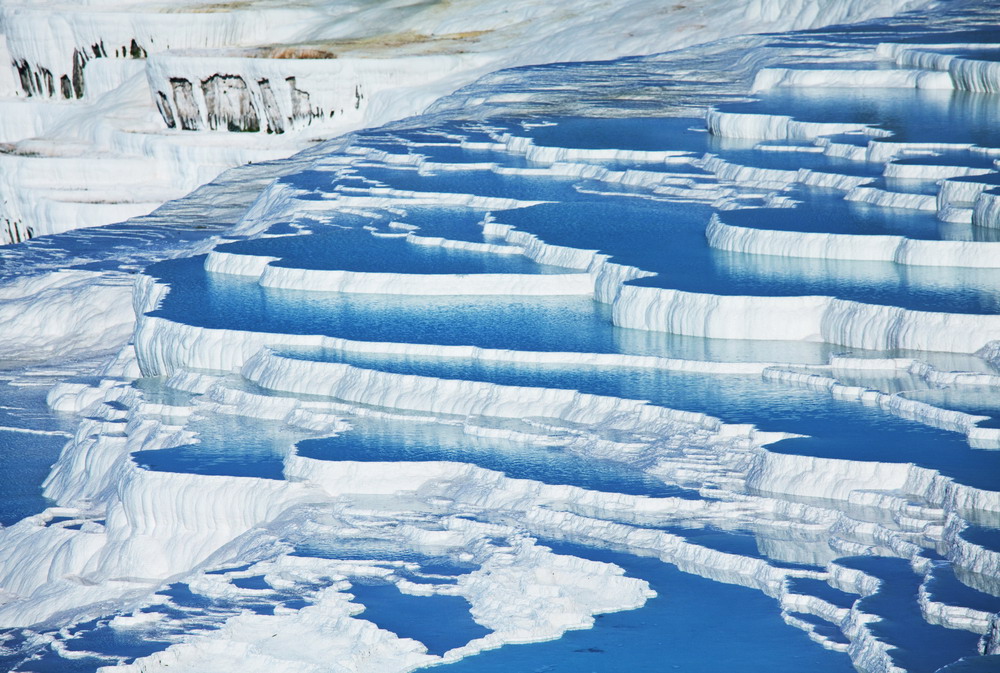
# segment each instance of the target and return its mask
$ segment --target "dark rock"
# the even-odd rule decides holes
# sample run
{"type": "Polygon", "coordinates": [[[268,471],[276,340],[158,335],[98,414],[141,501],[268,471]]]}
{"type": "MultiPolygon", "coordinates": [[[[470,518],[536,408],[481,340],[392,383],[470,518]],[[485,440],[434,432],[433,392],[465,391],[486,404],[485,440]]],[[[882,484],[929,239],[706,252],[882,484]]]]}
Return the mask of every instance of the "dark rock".
{"type": "Polygon", "coordinates": [[[259,116],[248,88],[242,77],[233,75],[217,75],[202,81],[202,89],[206,104],[206,110],[209,127],[214,130],[225,128],[230,131],[258,132],[260,128],[259,116]]]}
{"type": "Polygon", "coordinates": [[[185,78],[171,78],[170,82],[173,90],[174,108],[181,127],[185,130],[199,130],[201,126],[201,120],[198,107],[194,98],[192,84],[185,78]]]}
{"type": "Polygon", "coordinates": [[[258,83],[261,94],[262,104],[264,116],[267,124],[267,132],[272,133],[279,134],[284,132],[284,122],[275,96],[267,79],[261,79],[258,83]]]}
{"type": "Polygon", "coordinates": [[[176,128],[176,121],[167,96],[161,91],[157,91],[156,94],[155,99],[157,107],[162,117],[168,128],[176,128]]]}

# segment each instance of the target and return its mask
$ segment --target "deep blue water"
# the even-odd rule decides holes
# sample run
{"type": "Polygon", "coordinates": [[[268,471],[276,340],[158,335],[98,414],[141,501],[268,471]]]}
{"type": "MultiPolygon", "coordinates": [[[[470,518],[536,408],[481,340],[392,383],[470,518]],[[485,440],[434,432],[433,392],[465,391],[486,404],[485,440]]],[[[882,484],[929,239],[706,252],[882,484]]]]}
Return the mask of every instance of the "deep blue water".
{"type": "Polygon", "coordinates": [[[936,562],[930,573],[930,577],[926,584],[926,589],[933,600],[954,606],[961,606],[992,613],[1000,612],[1000,597],[994,596],[970,587],[963,583],[956,576],[951,564],[940,562],[936,562]]]}
{"type": "Polygon", "coordinates": [[[989,528],[978,526],[968,526],[960,532],[960,536],[973,543],[986,549],[1000,553],[1000,520],[998,520],[997,527],[989,528]]]}
{"type": "Polygon", "coordinates": [[[663,150],[699,153],[706,150],[710,141],[708,134],[704,133],[704,120],[695,118],[673,117],[623,117],[613,118],[579,117],[548,119],[557,123],[525,128],[511,128],[513,135],[531,138],[536,145],[568,148],[655,151],[663,150]]]}
{"type": "Polygon", "coordinates": [[[837,560],[840,565],[861,570],[882,580],[879,592],[859,600],[857,609],[882,617],[881,621],[871,624],[870,628],[879,639],[891,645],[890,654],[895,664],[911,673],[932,673],[939,668],[964,656],[977,654],[978,635],[965,631],[950,629],[925,622],[916,598],[921,577],[913,572],[906,560],[902,559],[871,556],[837,560]]]}
{"type": "Polygon", "coordinates": [[[792,592],[816,596],[838,607],[845,608],[850,608],[859,596],[839,590],[822,580],[798,577],[792,577],[785,581],[792,592]]]}
{"type": "Polygon", "coordinates": [[[889,163],[893,164],[910,165],[945,166],[952,166],[971,167],[995,169],[992,156],[979,152],[956,150],[947,151],[936,151],[931,155],[900,156],[889,163]]]}
{"type": "Polygon", "coordinates": [[[810,641],[805,633],[783,623],[773,600],[755,590],[716,582],[679,571],[676,567],[653,559],[621,552],[550,541],[544,543],[559,553],[620,565],[629,576],[645,579],[658,594],[639,609],[596,616],[594,628],[568,632],[558,640],[540,643],[513,645],[468,658],[447,667],[448,673],[580,673],[620,673],[624,671],[684,671],[688,673],[717,673],[724,670],[751,673],[849,672],[854,670],[846,655],[822,649],[810,641]]]}
{"type": "Polygon", "coordinates": [[[109,654],[126,657],[127,661],[161,651],[170,645],[170,641],[137,638],[135,634],[103,625],[99,625],[95,620],[90,622],[77,625],[76,629],[80,634],[66,640],[65,646],[71,651],[85,651],[95,653],[109,654]]]}
{"type": "Polygon", "coordinates": [[[470,605],[463,597],[443,595],[415,596],[402,593],[394,584],[380,583],[353,582],[350,591],[355,597],[355,602],[363,604],[365,608],[360,617],[402,637],[417,640],[426,646],[429,654],[441,655],[451,649],[463,646],[470,641],[488,635],[491,631],[476,623],[469,612],[470,605]]]}
{"type": "Polygon", "coordinates": [[[75,432],[78,421],[73,415],[50,412],[45,405],[45,398],[48,392],[48,385],[19,386],[0,381],[0,495],[0,525],[9,526],[29,515],[37,514],[54,503],[42,496],[41,485],[71,435],[75,432]],[[66,434],[37,434],[17,430],[34,430],[66,434]]]}
{"type": "MultiPolygon", "coordinates": [[[[264,288],[244,278],[205,273],[201,257],[152,265],[149,272],[172,283],[172,288],[161,309],[153,313],[183,323],[209,327],[243,329],[296,334],[323,334],[364,341],[395,341],[543,351],[610,352],[666,356],[700,360],[825,363],[831,354],[845,352],[843,347],[819,343],[708,339],[612,327],[609,308],[583,297],[427,297],[301,292],[264,288]]],[[[957,364],[955,355],[893,351],[894,356],[915,356],[941,362],[945,368],[971,368],[968,358],[957,364]]],[[[865,350],[849,349],[855,356],[864,356],[865,350]]]]}
{"type": "Polygon", "coordinates": [[[734,554],[748,558],[755,558],[768,560],[771,565],[782,567],[791,567],[816,569],[815,565],[784,562],[772,559],[761,549],[756,536],[753,532],[744,530],[724,530],[710,526],[702,527],[687,525],[668,525],[655,527],[673,535],[677,535],[696,545],[725,553],[734,554]]]}

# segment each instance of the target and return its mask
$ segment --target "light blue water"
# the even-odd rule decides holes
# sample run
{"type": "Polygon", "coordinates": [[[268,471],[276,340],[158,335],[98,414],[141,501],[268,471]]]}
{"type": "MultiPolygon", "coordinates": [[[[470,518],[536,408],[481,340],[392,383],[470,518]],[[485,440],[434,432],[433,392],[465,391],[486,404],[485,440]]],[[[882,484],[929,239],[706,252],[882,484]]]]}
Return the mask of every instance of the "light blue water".
{"type": "MultiPolygon", "coordinates": [[[[709,207],[691,204],[649,205],[624,197],[605,197],[599,203],[579,202],[545,204],[497,214],[497,220],[535,234],[549,243],[598,250],[612,255],[614,261],[654,272],[658,275],[631,282],[636,285],[669,288],[700,293],[777,296],[827,295],[868,303],[888,304],[919,310],[954,312],[984,313],[1000,311],[1000,271],[927,267],[902,267],[891,263],[804,259],[733,253],[709,249],[703,233],[711,212],[709,207]]],[[[742,224],[755,222],[763,211],[748,210],[724,212],[724,221],[742,224]]],[[[843,205],[843,209],[868,215],[885,222],[896,218],[856,205],[843,205]]],[[[783,218],[807,217],[797,210],[776,213],[783,218]]],[[[893,211],[901,214],[894,217],[906,218],[906,211],[893,211]]]]}
{"type": "Polygon", "coordinates": [[[932,155],[901,156],[891,161],[892,164],[930,166],[956,166],[995,169],[993,158],[980,152],[974,152],[966,150],[945,150],[936,152],[932,155]]]}
{"type": "Polygon", "coordinates": [[[948,179],[953,182],[984,184],[994,186],[1000,185],[1000,174],[994,173],[989,174],[966,176],[951,178],[948,179]]]}
{"type": "Polygon", "coordinates": [[[573,187],[579,180],[575,178],[547,175],[543,177],[499,174],[490,170],[447,171],[430,174],[419,172],[414,168],[398,166],[366,165],[358,168],[361,175],[383,186],[406,191],[465,194],[472,194],[480,196],[526,200],[560,201],[576,198],[579,192],[573,187]]]}
{"type": "Polygon", "coordinates": [[[917,89],[811,88],[777,89],[757,94],[759,101],[718,105],[722,111],[789,115],[798,120],[817,122],[848,122],[866,124],[890,131],[894,134],[890,141],[950,143],[973,143],[987,147],[1000,147],[1000,115],[994,95],[973,92],[917,89]]]}
{"type": "MultiPolygon", "coordinates": [[[[174,286],[158,314],[183,322],[211,327],[263,330],[287,333],[318,333],[354,339],[474,345],[525,349],[615,352],[620,332],[607,327],[606,310],[583,298],[376,297],[361,295],[329,295],[264,289],[245,279],[203,273],[201,258],[160,263],[149,267],[149,272],[174,286]],[[522,329],[497,330],[520,323],[522,329]]],[[[662,275],[637,283],[696,291],[750,294],[835,294],[862,301],[887,303],[925,310],[988,312],[998,310],[1000,291],[987,280],[991,272],[869,263],[837,263],[713,252],[702,246],[709,259],[683,254],[684,238],[704,243],[699,227],[655,240],[649,220],[626,221],[626,213],[608,206],[575,204],[575,215],[592,219],[619,217],[612,221],[628,230],[602,233],[609,246],[624,248],[620,241],[630,234],[641,241],[619,258],[646,268],[655,265],[662,275]],[[846,268],[856,271],[854,277],[830,277],[846,268]],[[881,285],[889,273],[892,286],[881,285]],[[641,226],[646,229],[642,237],[634,231],[641,226]]],[[[531,210],[533,222],[546,221],[548,227],[564,229],[566,241],[546,230],[543,236],[558,243],[581,244],[576,228],[590,223],[561,217],[567,215],[565,206],[540,206],[504,213],[504,220],[519,222],[531,210]]]]}
{"type": "MultiPolygon", "coordinates": [[[[978,416],[987,416],[986,420],[979,421],[976,426],[987,428],[1000,428],[1000,388],[992,386],[960,386],[952,388],[917,390],[903,393],[903,397],[928,403],[938,407],[954,410],[978,416]]],[[[1000,482],[1000,474],[997,481],[1000,482]]]]}
{"type": "Polygon", "coordinates": [[[299,334],[323,334],[364,341],[393,341],[527,350],[648,354],[704,360],[824,363],[843,348],[819,343],[751,341],[710,339],[611,327],[610,308],[584,297],[494,297],[370,295],[292,291],[264,288],[246,278],[205,273],[202,258],[166,262],[149,267],[150,273],[171,283],[171,289],[160,309],[151,314],[198,326],[299,334]]]}
{"type": "Polygon", "coordinates": [[[416,234],[423,236],[438,236],[452,240],[506,244],[504,240],[493,237],[484,237],[482,223],[488,211],[454,207],[412,206],[408,205],[391,214],[391,220],[417,226],[416,234]]]}
{"type": "Polygon", "coordinates": [[[534,480],[549,484],[566,484],[592,490],[658,497],[680,497],[698,499],[698,492],[668,485],[643,473],[640,467],[629,466],[618,462],[573,454],[561,448],[523,441],[506,440],[465,434],[460,427],[450,425],[360,418],[350,420],[353,429],[333,437],[305,440],[297,444],[297,453],[303,457],[325,460],[376,462],[451,461],[473,464],[487,469],[499,471],[512,478],[534,480]]]}
{"type": "MultiPolygon", "coordinates": [[[[366,210],[365,216],[353,216],[349,219],[341,217],[341,213],[336,213],[332,223],[336,226],[363,226],[374,227],[381,232],[406,233],[401,229],[389,226],[390,223],[401,223],[417,227],[414,233],[421,236],[441,237],[458,241],[485,242],[501,245],[508,244],[501,238],[483,235],[483,222],[488,213],[487,210],[453,206],[408,205],[396,207],[366,210]]],[[[321,233],[323,224],[316,227],[321,233]]]]}
{"type": "Polygon", "coordinates": [[[132,382],[132,387],[140,391],[144,401],[153,404],[161,404],[167,406],[185,407],[190,405],[196,394],[166,386],[167,377],[141,377],[132,382]]]}
{"type": "MultiPolygon", "coordinates": [[[[205,273],[202,257],[150,265],[149,273],[170,283],[173,288],[155,315],[198,326],[299,334],[321,334],[365,341],[394,341],[544,351],[601,352],[659,355],[699,360],[732,361],[826,363],[830,355],[845,352],[843,347],[823,343],[711,339],[612,327],[609,307],[582,297],[426,297],[300,292],[264,288],[245,278],[205,273]]],[[[950,354],[891,351],[895,356],[927,359],[949,369],[974,369],[976,363],[950,354]]],[[[861,357],[867,352],[852,348],[850,352],[861,357]]],[[[871,352],[873,358],[883,353],[871,352]]]]}
{"type": "Polygon", "coordinates": [[[654,526],[653,528],[678,536],[695,545],[722,552],[752,558],[767,560],[769,564],[778,567],[817,570],[819,566],[809,563],[797,563],[772,558],[761,547],[756,534],[752,530],[734,529],[722,529],[710,526],[699,526],[685,523],[681,525],[654,526]]]}
{"type": "Polygon", "coordinates": [[[626,553],[545,540],[556,552],[620,565],[628,576],[645,579],[658,594],[639,609],[596,616],[594,628],[568,632],[556,641],[510,646],[471,657],[444,668],[449,673],[580,673],[620,673],[624,671],[684,671],[688,673],[717,673],[724,670],[752,673],[853,672],[847,655],[820,649],[804,633],[783,623],[772,599],[752,589],[720,583],[680,572],[672,565],[626,553]]]}
{"type": "MultiPolygon", "coordinates": [[[[306,535],[288,541],[294,546],[293,555],[298,556],[340,560],[354,560],[398,564],[402,562],[419,566],[419,571],[426,575],[441,575],[455,577],[470,573],[479,567],[478,563],[457,560],[449,556],[432,554],[412,549],[404,540],[388,539],[384,537],[367,537],[351,530],[351,536],[339,537],[334,536],[328,537],[306,535]]],[[[407,571],[397,568],[396,572],[411,578],[407,571]]]]}
{"type": "MultiPolygon", "coordinates": [[[[788,170],[807,168],[843,174],[876,177],[882,170],[878,166],[826,155],[821,152],[758,151],[753,149],[760,141],[716,137],[706,132],[704,119],[698,118],[641,116],[622,118],[554,118],[555,124],[525,129],[510,128],[515,135],[530,137],[536,145],[572,148],[595,149],[664,150],[691,152],[696,157],[708,151],[736,164],[764,168],[788,170]]],[[[782,144],[777,141],[768,141],[768,144],[782,144]]],[[[645,164],[636,168],[649,169],[645,164]]]]}
{"type": "Polygon", "coordinates": [[[560,297],[392,296],[283,291],[264,288],[249,280],[204,272],[202,257],[165,262],[149,267],[150,273],[171,283],[171,289],[160,310],[152,313],[178,321],[202,326],[299,334],[321,334],[359,340],[466,345],[470,334],[478,335],[477,344],[486,347],[549,350],[561,349],[604,352],[615,352],[615,333],[609,329],[605,310],[586,297],[560,297]],[[531,327],[517,337],[510,326],[531,327]]]}
{"type": "Polygon", "coordinates": [[[440,655],[453,648],[463,646],[472,640],[488,635],[491,631],[476,623],[469,612],[470,605],[463,597],[443,595],[415,596],[402,593],[394,584],[353,582],[350,591],[355,597],[355,601],[364,605],[365,609],[359,617],[372,622],[378,627],[392,632],[404,638],[411,638],[424,644],[429,654],[440,655]]]}
{"type": "Polygon", "coordinates": [[[650,151],[683,151],[697,153],[706,152],[710,142],[710,136],[704,132],[704,120],[696,118],[672,117],[591,117],[583,118],[549,117],[546,121],[555,123],[527,128],[511,126],[510,131],[515,135],[531,138],[536,145],[554,147],[590,149],[612,149],[650,151]]]}
{"type": "MultiPolygon", "coordinates": [[[[526,127],[517,119],[491,119],[490,124],[498,127],[496,133],[508,132],[515,136],[531,138],[535,145],[577,149],[608,149],[663,150],[687,152],[695,159],[707,151],[716,154],[730,162],[757,167],[793,170],[804,167],[844,174],[877,177],[881,170],[879,166],[826,155],[820,152],[765,152],[752,150],[757,141],[743,141],[712,136],[705,131],[703,118],[666,117],[589,118],[558,118],[554,124],[526,127]]],[[[493,162],[506,167],[530,167],[537,166],[520,155],[495,151],[463,148],[454,139],[449,146],[422,146],[409,150],[435,162],[458,164],[477,162],[493,162]]],[[[602,161],[596,162],[610,170],[624,170],[635,168],[645,171],[710,175],[688,163],[666,163],[639,159],[630,162],[602,161]]],[[[400,152],[400,144],[393,145],[392,139],[384,139],[377,147],[392,152],[400,152]]],[[[402,140],[426,139],[406,133],[395,134],[402,140]]],[[[456,134],[469,135],[468,127],[454,130],[456,134]]],[[[484,139],[473,134],[471,140],[490,142],[492,138],[484,139]]],[[[361,140],[361,145],[370,146],[366,140],[361,140]]]]}
{"type": "Polygon", "coordinates": [[[932,50],[971,60],[995,62],[1000,60],[1000,50],[994,49],[973,49],[951,48],[941,48],[932,50]]]}
{"type": "Polygon", "coordinates": [[[576,367],[492,363],[478,364],[442,359],[359,357],[305,350],[285,351],[305,359],[326,359],[398,373],[487,382],[506,385],[571,389],[594,394],[649,401],[668,408],[707,413],[729,423],[751,423],[764,430],[803,434],[808,437],[783,440],[769,446],[774,452],[865,461],[911,463],[936,469],[962,483],[989,489],[996,488],[1000,465],[1000,452],[971,449],[962,434],[932,428],[855,402],[832,399],[828,393],[765,382],[754,376],[710,375],[628,368],[576,367]]]}
{"type": "MultiPolygon", "coordinates": [[[[882,169],[880,165],[854,161],[817,152],[771,151],[757,150],[750,147],[729,147],[736,144],[731,139],[708,136],[715,141],[711,149],[725,160],[735,164],[768,169],[793,170],[804,168],[826,173],[864,177],[875,179],[880,175],[882,169]]],[[[769,146],[774,141],[765,141],[769,146]]],[[[754,144],[761,142],[754,140],[754,144]]]]}
{"type": "Polygon", "coordinates": [[[842,347],[819,343],[710,339],[611,327],[610,308],[584,297],[495,297],[370,295],[288,291],[262,287],[248,279],[204,272],[203,258],[165,262],[150,267],[150,272],[170,282],[172,288],[160,309],[152,313],[183,323],[209,327],[244,329],[278,333],[321,334],[365,341],[394,341],[546,351],[601,352],[659,355],[702,360],[826,363],[831,354],[844,351],[842,347]]]}
{"type": "Polygon", "coordinates": [[[720,213],[720,219],[728,224],[756,229],[862,235],[896,235],[914,239],[940,240],[940,224],[934,212],[875,207],[862,203],[844,200],[842,191],[808,187],[798,187],[788,193],[789,197],[801,203],[794,208],[774,208],[755,210],[739,210],[720,213]]]}
{"type": "MultiPolygon", "coordinates": [[[[444,145],[424,145],[409,148],[409,153],[424,156],[427,162],[447,164],[461,164],[486,162],[514,168],[531,167],[535,166],[522,155],[511,154],[501,151],[462,147],[456,140],[452,144],[444,145]]],[[[406,146],[399,141],[374,146],[394,154],[400,153],[406,146]]],[[[403,142],[410,140],[409,134],[402,135],[403,142]]],[[[369,146],[368,142],[362,140],[362,146],[369,146]]],[[[492,142],[491,138],[483,142],[492,142]]]]}
{"type": "Polygon", "coordinates": [[[244,417],[214,414],[204,420],[190,422],[188,429],[198,433],[198,443],[164,449],[137,451],[132,454],[133,460],[143,468],[155,471],[256,478],[279,480],[283,479],[283,453],[305,434],[295,431],[284,423],[244,417]]]}
{"type": "MultiPolygon", "coordinates": [[[[24,659],[23,652],[18,658],[0,656],[0,666],[4,670],[56,673],[92,673],[102,666],[112,666],[120,662],[129,663],[138,658],[162,651],[178,640],[181,636],[219,629],[227,619],[246,611],[263,615],[273,614],[276,606],[280,605],[287,609],[299,609],[309,603],[300,596],[311,587],[303,586],[290,590],[275,591],[266,586],[243,587],[268,589],[254,595],[217,598],[193,592],[187,583],[177,582],[158,592],[151,604],[138,610],[143,613],[154,613],[165,617],[127,628],[113,628],[108,625],[109,617],[81,622],[56,632],[47,632],[47,636],[60,642],[72,655],[63,658],[45,639],[29,645],[34,658],[24,659]]],[[[9,647],[20,639],[16,631],[0,632],[9,647]]],[[[231,582],[237,586],[248,584],[247,580],[236,579],[231,582]]]]}
{"type": "Polygon", "coordinates": [[[237,254],[264,255],[282,258],[271,265],[277,267],[315,269],[330,269],[357,272],[409,273],[414,274],[479,274],[486,273],[535,274],[566,273],[568,269],[537,264],[521,254],[499,255],[412,244],[400,235],[390,238],[372,235],[369,231],[356,229],[326,228],[311,235],[261,239],[218,246],[217,251],[237,254]]]}

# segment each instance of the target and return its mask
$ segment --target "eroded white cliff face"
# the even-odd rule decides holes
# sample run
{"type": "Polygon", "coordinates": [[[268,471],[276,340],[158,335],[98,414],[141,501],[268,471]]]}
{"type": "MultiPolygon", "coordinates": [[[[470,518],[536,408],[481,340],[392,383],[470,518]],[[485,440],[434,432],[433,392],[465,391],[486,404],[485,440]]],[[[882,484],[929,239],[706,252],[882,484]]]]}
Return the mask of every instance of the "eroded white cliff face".
{"type": "Polygon", "coordinates": [[[751,228],[727,224],[719,216],[714,216],[706,229],[706,236],[711,247],[734,252],[804,258],[891,262],[896,264],[918,266],[993,268],[1000,266],[1000,244],[992,242],[927,240],[912,239],[901,236],[837,234],[781,231],[751,228]]]}
{"type": "Polygon", "coordinates": [[[870,350],[903,349],[975,353],[994,339],[1000,324],[995,316],[926,312],[843,300],[830,297],[764,297],[711,295],[656,288],[624,285],[613,305],[614,322],[617,326],[713,338],[732,338],[762,340],[818,341],[870,350]]]}

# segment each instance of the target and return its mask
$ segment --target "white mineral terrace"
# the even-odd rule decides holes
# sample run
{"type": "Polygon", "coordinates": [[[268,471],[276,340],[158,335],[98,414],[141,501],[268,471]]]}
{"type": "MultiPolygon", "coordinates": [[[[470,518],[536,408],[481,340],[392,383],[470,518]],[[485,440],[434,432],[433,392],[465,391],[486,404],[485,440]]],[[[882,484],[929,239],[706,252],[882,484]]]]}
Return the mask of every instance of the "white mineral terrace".
{"type": "Polygon", "coordinates": [[[983,29],[1000,17],[985,1],[945,7],[923,2],[698,1],[670,8],[641,0],[618,6],[472,2],[332,6],[324,1],[219,3],[0,2],[0,54],[14,69],[0,73],[0,243],[0,323],[0,470],[10,470],[11,495],[0,500],[0,666],[12,671],[407,672],[434,666],[517,671],[586,660],[604,672],[690,663],[725,670],[725,638],[692,632],[670,650],[644,654],[679,615],[700,619],[711,597],[727,607],[711,628],[733,634],[750,623],[768,638],[737,653],[747,670],[912,673],[997,669],[1000,654],[1000,294],[1000,198],[997,46],[983,29]],[[919,130],[897,113],[914,99],[952,123],[919,130]],[[872,89],[891,113],[863,106],[872,89]]]}

